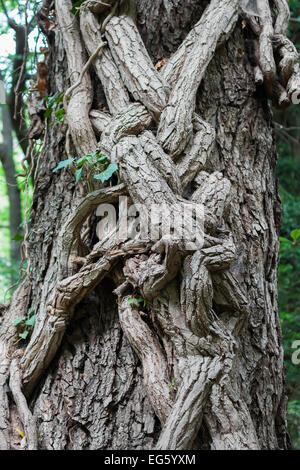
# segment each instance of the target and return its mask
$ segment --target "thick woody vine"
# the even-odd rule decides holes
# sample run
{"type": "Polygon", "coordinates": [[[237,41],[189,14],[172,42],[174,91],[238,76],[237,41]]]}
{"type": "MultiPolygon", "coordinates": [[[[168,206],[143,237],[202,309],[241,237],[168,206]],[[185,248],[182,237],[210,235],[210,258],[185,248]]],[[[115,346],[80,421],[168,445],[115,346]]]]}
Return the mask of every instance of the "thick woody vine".
{"type": "Polygon", "coordinates": [[[153,408],[163,427],[157,445],[157,449],[197,449],[199,432],[203,419],[211,437],[212,448],[258,448],[258,440],[248,409],[241,396],[233,398],[237,337],[246,321],[249,307],[242,286],[229,269],[235,259],[235,245],[226,223],[230,207],[230,181],[220,173],[208,171],[210,155],[215,141],[215,130],[196,113],[196,93],[217,47],[226,41],[240,18],[251,26],[255,52],[253,61],[255,80],[264,86],[267,94],[277,107],[285,107],[300,87],[300,76],[297,50],[285,35],[290,14],[286,0],[275,0],[276,14],[268,0],[257,1],[257,15],[251,15],[238,0],[211,0],[203,15],[176,52],[158,68],[153,65],[136,26],[133,1],[83,1],[74,17],[71,0],[56,0],[55,5],[58,30],[63,38],[68,64],[70,84],[63,101],[70,137],[78,155],[94,155],[103,152],[118,167],[119,183],[114,186],[98,188],[86,195],[62,228],[58,243],[58,273],[57,284],[38,314],[35,328],[24,354],[17,349],[14,320],[27,314],[30,279],[25,280],[14,296],[9,311],[5,316],[0,331],[0,447],[7,448],[9,440],[9,420],[5,385],[8,380],[24,427],[27,449],[38,447],[35,423],[26,401],[57,351],[77,304],[108,275],[115,281],[121,327],[143,365],[145,388],[153,408]],[[150,210],[150,204],[168,204],[180,209],[184,203],[192,206],[201,203],[205,209],[203,248],[190,251],[183,244],[166,237],[154,244],[147,240],[127,240],[117,244],[112,236],[100,240],[88,254],[83,254],[82,227],[100,203],[116,203],[121,195],[128,195],[134,204],[142,204],[150,210]],[[88,69],[92,63],[103,87],[109,111],[92,110],[93,89],[88,69]],[[234,319],[219,318],[214,310],[214,300],[216,293],[230,306],[234,319]],[[224,402],[232,423],[231,436],[220,444],[218,438],[219,426],[229,426],[222,418],[224,402]],[[132,299],[133,293],[140,295],[148,305],[146,314],[132,299]],[[205,405],[214,396],[213,414],[219,419],[210,418],[205,412],[205,405]],[[192,182],[195,189],[188,201],[183,198],[192,182]],[[243,419],[234,422],[236,408],[243,419]]]}

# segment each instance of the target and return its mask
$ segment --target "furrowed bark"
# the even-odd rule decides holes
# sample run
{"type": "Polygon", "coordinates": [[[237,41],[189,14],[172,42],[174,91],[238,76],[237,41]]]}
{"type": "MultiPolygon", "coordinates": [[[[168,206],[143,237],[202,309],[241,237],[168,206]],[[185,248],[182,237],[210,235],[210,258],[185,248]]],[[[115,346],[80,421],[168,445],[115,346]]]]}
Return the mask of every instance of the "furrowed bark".
{"type": "MultiPolygon", "coordinates": [[[[75,146],[79,156],[80,156],[96,150],[96,138],[89,119],[89,112],[91,107],[93,94],[91,79],[87,71],[82,79],[81,83],[74,91],[67,105],[65,110],[71,135],[75,146]]],[[[86,54],[83,48],[76,17],[70,11],[72,7],[72,0],[57,0],[55,4],[59,26],[63,37],[68,63],[68,69],[71,85],[74,85],[78,79],[83,68],[87,60],[86,54]]]]}
{"type": "Polygon", "coordinates": [[[26,399],[22,391],[22,381],[18,358],[17,357],[12,360],[10,367],[10,379],[9,383],[15,403],[16,403],[19,415],[23,424],[24,428],[27,446],[26,446],[28,450],[37,450],[37,440],[36,424],[35,420],[31,412],[28,407],[26,399]]]}
{"type": "Polygon", "coordinates": [[[0,338],[0,421],[0,445],[2,450],[10,450],[10,412],[7,391],[11,358],[15,351],[18,340],[18,334],[13,322],[27,313],[30,293],[30,284],[28,281],[24,281],[15,293],[10,304],[10,308],[6,308],[4,317],[1,323],[0,338]]]}
{"type": "MultiPolygon", "coordinates": [[[[103,86],[106,98],[110,112],[114,115],[124,109],[126,109],[130,102],[128,93],[121,79],[119,70],[112,58],[109,50],[104,49],[94,61],[94,66],[97,74],[103,86]]],[[[95,16],[89,9],[89,5],[86,6],[80,15],[80,27],[86,47],[90,55],[94,52],[102,41],[101,26],[95,16]]]]}
{"type": "Polygon", "coordinates": [[[105,34],[114,60],[120,72],[123,81],[135,100],[141,101],[144,105],[153,115],[157,120],[167,103],[170,88],[168,84],[155,68],[150,58],[134,22],[130,16],[124,15],[113,17],[107,26],[105,34]]]}
{"type": "Polygon", "coordinates": [[[207,67],[213,56],[220,37],[231,30],[238,18],[237,13],[238,1],[225,1],[221,3],[217,0],[211,2],[202,17],[198,26],[201,31],[200,35],[195,37],[193,41],[193,45],[190,49],[184,61],[184,66],[180,74],[172,91],[168,104],[163,112],[158,132],[158,138],[164,149],[168,151],[173,157],[180,155],[185,148],[193,129],[191,123],[196,103],[196,94],[207,67]],[[212,24],[216,25],[217,27],[212,28],[212,24]]]}
{"type": "Polygon", "coordinates": [[[147,392],[152,406],[161,422],[165,422],[172,409],[173,401],[171,397],[170,385],[171,381],[169,377],[166,360],[158,340],[142,318],[140,312],[132,307],[128,302],[131,297],[127,296],[122,299],[119,306],[119,316],[122,329],[126,335],[141,361],[143,365],[143,370],[145,386],[147,392]]]}

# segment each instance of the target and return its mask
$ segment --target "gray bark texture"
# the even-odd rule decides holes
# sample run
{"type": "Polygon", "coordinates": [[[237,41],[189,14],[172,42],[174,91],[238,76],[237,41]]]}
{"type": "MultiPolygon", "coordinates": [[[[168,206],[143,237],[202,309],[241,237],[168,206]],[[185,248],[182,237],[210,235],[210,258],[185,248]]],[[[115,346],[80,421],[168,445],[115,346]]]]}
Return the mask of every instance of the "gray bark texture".
{"type": "Polygon", "coordinates": [[[57,450],[78,449],[213,449],[288,449],[282,342],[277,307],[278,235],[280,224],[280,206],[275,175],[276,153],[270,98],[275,106],[285,106],[292,90],[299,89],[299,73],[291,45],[284,35],[287,25],[285,0],[276,1],[277,17],[267,1],[260,2],[259,16],[249,16],[238,0],[146,0],[111,2],[84,1],[75,17],[71,12],[72,0],[45,1],[40,18],[49,43],[48,68],[48,94],[64,93],[65,123],[45,127],[43,150],[34,165],[35,185],[31,217],[31,232],[25,242],[30,261],[27,275],[3,315],[0,333],[0,447],[57,450]],[[98,241],[95,229],[97,221],[95,213],[100,203],[115,203],[124,195],[149,210],[152,203],[171,205],[180,213],[184,204],[192,208],[204,205],[204,247],[192,249],[171,238],[163,237],[156,242],[129,238],[118,244],[112,236],[98,241]],[[81,156],[99,150],[119,165],[117,177],[104,186],[95,182],[89,194],[84,180],[78,187],[70,169],[52,173],[59,162],[75,155],[81,156]],[[13,322],[30,309],[38,315],[29,342],[20,343],[13,322]],[[146,310],[129,301],[138,294],[146,300],[146,310]],[[51,13],[56,25],[47,30],[45,18],[51,13]],[[249,40],[256,48],[255,58],[246,51],[249,40]],[[23,429],[23,440],[15,429],[23,429]]]}

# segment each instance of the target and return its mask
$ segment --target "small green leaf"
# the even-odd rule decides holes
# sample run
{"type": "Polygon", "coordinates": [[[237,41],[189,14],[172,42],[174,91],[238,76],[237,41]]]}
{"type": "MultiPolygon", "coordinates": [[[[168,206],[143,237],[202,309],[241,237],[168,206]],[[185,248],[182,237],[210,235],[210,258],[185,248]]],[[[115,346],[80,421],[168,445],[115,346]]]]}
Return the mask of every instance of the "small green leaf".
{"type": "Polygon", "coordinates": [[[83,168],[79,168],[81,169],[76,170],[75,174],[76,178],[76,183],[77,185],[80,180],[82,176],[83,170],[83,168]]]}
{"type": "Polygon", "coordinates": [[[296,229],[298,230],[293,230],[290,234],[292,239],[295,241],[297,241],[300,236],[300,229],[296,229]]]}
{"type": "Polygon", "coordinates": [[[174,387],[175,385],[175,380],[173,378],[171,385],[170,384],[169,389],[171,392],[174,387]]]}
{"type": "Polygon", "coordinates": [[[19,334],[19,337],[25,340],[27,337],[29,333],[26,329],[23,333],[19,334]]]}
{"type": "Polygon", "coordinates": [[[111,178],[114,173],[118,170],[118,165],[114,163],[110,163],[106,169],[102,172],[100,174],[94,175],[95,180],[99,180],[103,183],[111,178]]]}
{"type": "Polygon", "coordinates": [[[11,239],[16,242],[22,241],[24,240],[24,236],[23,236],[19,233],[18,233],[11,239]]]}
{"type": "Polygon", "coordinates": [[[53,170],[54,173],[61,169],[65,168],[73,163],[74,159],[75,158],[69,158],[71,159],[64,160],[60,162],[59,163],[57,167],[53,170]]]}
{"type": "Polygon", "coordinates": [[[137,297],[139,298],[129,298],[128,301],[130,304],[134,304],[134,305],[138,306],[138,304],[143,303],[143,307],[146,307],[146,300],[141,296],[137,297]]]}
{"type": "Polygon", "coordinates": [[[91,159],[92,158],[91,155],[86,155],[81,157],[76,160],[76,166],[77,168],[81,168],[84,164],[85,163],[91,159]]]}
{"type": "Polygon", "coordinates": [[[107,156],[104,156],[100,154],[97,158],[98,162],[103,164],[107,162],[108,158],[107,156]]]}
{"type": "Polygon", "coordinates": [[[34,326],[36,318],[36,315],[33,315],[25,321],[25,325],[30,326],[34,326]]]}
{"type": "Polygon", "coordinates": [[[75,164],[77,168],[81,168],[83,165],[87,160],[85,156],[83,157],[81,157],[75,161],[75,164]]]}
{"type": "Polygon", "coordinates": [[[25,317],[21,317],[23,318],[16,319],[14,322],[14,326],[16,326],[25,321],[25,317]]]}
{"type": "Polygon", "coordinates": [[[65,112],[63,108],[61,108],[56,111],[55,110],[55,115],[58,121],[62,122],[64,120],[65,116],[65,112]]]}
{"type": "Polygon", "coordinates": [[[64,97],[64,93],[60,93],[56,96],[55,97],[54,101],[57,103],[59,103],[63,102],[64,97]]]}
{"type": "Polygon", "coordinates": [[[50,117],[52,113],[53,109],[52,111],[52,107],[48,106],[44,114],[44,118],[46,119],[50,117]]]}

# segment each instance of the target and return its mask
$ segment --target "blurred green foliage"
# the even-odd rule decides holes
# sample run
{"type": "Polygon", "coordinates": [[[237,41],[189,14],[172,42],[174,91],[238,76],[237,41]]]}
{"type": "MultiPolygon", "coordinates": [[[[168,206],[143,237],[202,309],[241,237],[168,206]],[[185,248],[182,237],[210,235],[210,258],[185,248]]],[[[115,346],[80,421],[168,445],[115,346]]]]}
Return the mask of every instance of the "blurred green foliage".
{"type": "MultiPolygon", "coordinates": [[[[297,234],[294,229],[300,228],[300,197],[299,193],[290,193],[284,188],[289,186],[288,174],[284,172],[281,176],[279,167],[279,179],[281,183],[280,191],[283,205],[283,214],[280,247],[280,255],[279,278],[278,286],[279,290],[279,311],[283,335],[287,385],[287,390],[289,399],[288,412],[288,417],[289,429],[292,439],[294,448],[300,450],[300,366],[292,363],[292,355],[295,350],[292,347],[294,340],[300,340],[300,236],[296,238],[297,234]]],[[[289,152],[280,155],[281,163],[286,159],[290,159],[289,152]]]]}
{"type": "MultiPolygon", "coordinates": [[[[279,278],[278,284],[279,294],[279,311],[282,329],[285,354],[286,380],[289,401],[288,406],[288,425],[294,449],[300,450],[300,365],[293,364],[292,359],[293,352],[292,345],[295,340],[300,340],[300,238],[294,241],[291,235],[293,231],[300,228],[300,106],[293,105],[280,117],[279,121],[285,128],[282,133],[278,133],[278,145],[279,159],[277,169],[280,186],[280,194],[282,202],[282,225],[281,230],[279,278]]],[[[289,26],[289,35],[300,52],[300,0],[289,0],[292,19],[289,26]]]]}
{"type": "MultiPolygon", "coordinates": [[[[10,256],[10,241],[9,218],[9,209],[7,193],[4,173],[1,163],[0,166],[0,302],[9,301],[12,292],[7,290],[10,286],[18,280],[19,266],[11,263],[10,256]]],[[[18,178],[21,193],[22,211],[24,215],[26,194],[24,187],[24,183],[22,178],[18,178]]],[[[19,149],[14,154],[14,158],[17,172],[22,172],[21,160],[23,155],[19,149]]],[[[31,186],[29,195],[31,199],[32,192],[32,188],[31,186]]]]}
{"type": "MultiPolygon", "coordinates": [[[[275,119],[283,128],[278,134],[278,149],[279,157],[277,169],[277,173],[279,180],[282,205],[282,220],[280,250],[280,260],[278,285],[279,311],[284,343],[287,391],[289,400],[288,407],[288,424],[294,450],[300,450],[300,365],[293,364],[292,359],[293,352],[292,345],[295,340],[300,340],[300,238],[294,241],[291,235],[295,230],[300,229],[300,105],[292,105],[285,112],[275,115],[275,119]],[[284,238],[290,241],[282,240],[284,238]]],[[[300,0],[290,0],[291,20],[289,26],[289,36],[300,53],[300,0]]]]}

